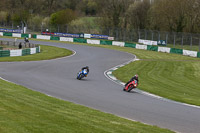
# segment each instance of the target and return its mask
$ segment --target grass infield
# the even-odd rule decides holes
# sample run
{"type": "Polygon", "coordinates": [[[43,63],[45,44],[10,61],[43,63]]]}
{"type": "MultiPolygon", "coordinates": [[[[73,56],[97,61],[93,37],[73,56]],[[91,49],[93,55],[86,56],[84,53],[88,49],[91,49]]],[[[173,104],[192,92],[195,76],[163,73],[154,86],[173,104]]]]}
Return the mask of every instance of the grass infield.
{"type": "Polygon", "coordinates": [[[105,113],[86,107],[47,96],[38,92],[33,91],[19,85],[17,85],[1,80],[0,81],[0,133],[25,133],[29,132],[40,133],[44,132],[47,133],[92,133],[90,132],[99,133],[109,133],[113,132],[118,133],[162,133],[171,133],[171,131],[164,129],[159,128],[155,126],[151,126],[121,118],[111,114],[105,113]]]}
{"type": "Polygon", "coordinates": [[[177,101],[181,102],[195,105],[200,106],[200,98],[199,100],[200,92],[200,58],[195,58],[181,55],[164,53],[151,51],[140,50],[131,48],[117,47],[113,46],[112,49],[114,49],[135,54],[140,60],[129,64],[113,72],[113,75],[122,81],[127,82],[134,74],[138,74],[139,76],[140,83],[138,87],[143,90],[163,97],[177,101]]]}
{"type": "Polygon", "coordinates": [[[21,61],[32,61],[47,60],[54,59],[62,57],[71,55],[72,53],[73,55],[73,52],[69,50],[61,48],[49,46],[41,45],[41,52],[39,53],[35,53],[37,54],[23,56],[9,57],[0,57],[0,62],[6,62],[21,61]]]}

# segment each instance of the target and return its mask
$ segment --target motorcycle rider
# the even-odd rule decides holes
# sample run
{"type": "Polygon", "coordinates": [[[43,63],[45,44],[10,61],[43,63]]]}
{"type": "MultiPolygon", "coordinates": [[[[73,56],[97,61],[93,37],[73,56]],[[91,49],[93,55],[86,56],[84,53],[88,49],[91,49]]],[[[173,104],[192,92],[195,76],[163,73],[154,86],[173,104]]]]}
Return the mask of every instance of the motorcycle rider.
{"type": "Polygon", "coordinates": [[[89,68],[90,67],[86,66],[82,68],[81,71],[86,70],[87,71],[87,75],[84,76],[88,77],[87,76],[89,72],[89,68]]]}
{"type": "Polygon", "coordinates": [[[28,39],[26,36],[24,39],[25,43],[30,41],[28,39]]]}
{"type": "Polygon", "coordinates": [[[125,87],[131,82],[135,80],[137,80],[137,81],[139,85],[139,81],[138,76],[136,73],[125,85],[125,87]]]}

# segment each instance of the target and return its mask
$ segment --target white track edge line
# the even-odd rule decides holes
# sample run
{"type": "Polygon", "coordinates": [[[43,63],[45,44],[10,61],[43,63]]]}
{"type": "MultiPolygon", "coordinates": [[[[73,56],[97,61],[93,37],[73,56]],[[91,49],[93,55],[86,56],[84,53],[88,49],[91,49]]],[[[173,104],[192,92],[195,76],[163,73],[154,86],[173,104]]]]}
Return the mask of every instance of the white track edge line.
{"type": "MultiPolygon", "coordinates": [[[[131,60],[120,65],[118,65],[105,71],[104,73],[105,77],[114,82],[122,86],[126,85],[125,84],[125,83],[122,82],[112,75],[112,73],[113,71],[118,69],[119,68],[124,66],[132,62],[139,60],[138,58],[137,60],[137,58],[134,54],[135,58],[131,60]]],[[[165,101],[174,103],[182,105],[196,108],[200,109],[200,106],[188,104],[187,103],[183,103],[175,101],[162,97],[158,96],[154,94],[152,94],[148,92],[143,91],[138,88],[134,90],[137,91],[135,92],[145,95],[158,99],[165,101]]],[[[129,52],[128,54],[130,54],[129,52]]]]}

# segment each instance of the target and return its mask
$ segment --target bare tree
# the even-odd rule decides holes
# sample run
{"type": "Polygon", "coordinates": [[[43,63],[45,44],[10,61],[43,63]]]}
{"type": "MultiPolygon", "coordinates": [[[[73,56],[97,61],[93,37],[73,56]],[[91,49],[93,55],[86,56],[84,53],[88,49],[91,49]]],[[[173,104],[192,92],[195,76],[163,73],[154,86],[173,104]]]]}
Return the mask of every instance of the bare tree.
{"type": "Polygon", "coordinates": [[[152,7],[149,14],[150,26],[150,28],[155,29],[155,28],[158,29],[162,30],[180,32],[189,31],[194,32],[195,23],[197,23],[199,19],[199,0],[174,0],[169,2],[168,0],[163,0],[155,2],[155,3],[152,7]]]}
{"type": "Polygon", "coordinates": [[[145,0],[143,1],[137,1],[129,6],[129,8],[127,12],[130,26],[131,28],[140,29],[145,29],[147,24],[147,18],[148,12],[150,8],[150,2],[149,0],[145,0]]]}
{"type": "Polygon", "coordinates": [[[102,10],[102,14],[101,14],[103,18],[103,22],[102,24],[107,26],[114,27],[124,27],[125,26],[126,28],[127,23],[127,19],[125,18],[126,16],[126,12],[130,4],[134,2],[134,0],[106,0],[105,2],[105,0],[102,2],[106,3],[103,9],[102,10]],[[123,25],[124,23],[124,26],[123,25]]]}

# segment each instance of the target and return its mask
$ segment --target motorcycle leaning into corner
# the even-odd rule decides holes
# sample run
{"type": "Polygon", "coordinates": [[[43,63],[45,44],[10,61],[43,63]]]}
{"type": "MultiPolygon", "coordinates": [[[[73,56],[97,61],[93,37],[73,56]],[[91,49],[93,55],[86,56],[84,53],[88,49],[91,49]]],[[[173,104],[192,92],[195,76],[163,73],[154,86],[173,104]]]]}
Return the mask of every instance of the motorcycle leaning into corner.
{"type": "Polygon", "coordinates": [[[77,79],[80,80],[85,77],[87,77],[88,73],[89,72],[85,69],[81,70],[80,70],[77,75],[77,79]]]}
{"type": "Polygon", "coordinates": [[[130,83],[127,83],[129,84],[125,86],[123,90],[129,92],[133,89],[137,88],[138,84],[138,81],[136,80],[131,81],[130,83]]]}

